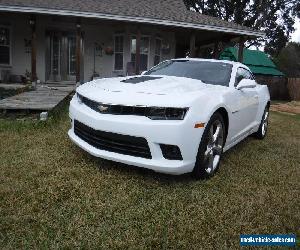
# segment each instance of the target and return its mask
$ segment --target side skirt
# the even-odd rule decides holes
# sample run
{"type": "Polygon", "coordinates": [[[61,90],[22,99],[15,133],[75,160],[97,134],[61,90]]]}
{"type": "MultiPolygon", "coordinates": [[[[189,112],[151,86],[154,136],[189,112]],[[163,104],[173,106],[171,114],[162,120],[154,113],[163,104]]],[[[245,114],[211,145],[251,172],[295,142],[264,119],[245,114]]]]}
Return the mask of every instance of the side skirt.
{"type": "Polygon", "coordinates": [[[256,126],[252,128],[252,129],[247,132],[242,136],[237,139],[229,144],[230,145],[226,145],[223,149],[223,152],[225,152],[236,145],[240,142],[246,138],[250,135],[258,131],[259,125],[256,125],[256,126]]]}

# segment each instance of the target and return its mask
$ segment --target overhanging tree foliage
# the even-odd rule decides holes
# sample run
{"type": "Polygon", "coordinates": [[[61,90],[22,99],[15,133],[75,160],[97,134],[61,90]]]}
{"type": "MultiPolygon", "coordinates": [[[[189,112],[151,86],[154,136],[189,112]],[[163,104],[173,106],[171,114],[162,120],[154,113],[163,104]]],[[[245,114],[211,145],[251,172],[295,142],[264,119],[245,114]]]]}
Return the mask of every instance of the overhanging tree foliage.
{"type": "Polygon", "coordinates": [[[291,42],[289,43],[288,43],[286,47],[281,50],[277,58],[274,60],[279,69],[288,77],[300,77],[300,60],[299,62],[300,54],[300,43],[291,42]]]}
{"type": "Polygon", "coordinates": [[[294,30],[293,26],[297,15],[300,19],[300,0],[184,0],[187,7],[203,14],[214,16],[227,21],[231,21],[242,25],[263,31],[267,34],[265,39],[257,39],[251,42],[247,45],[261,46],[265,46],[265,51],[273,56],[277,56],[279,52],[286,44],[291,34],[294,30]]]}

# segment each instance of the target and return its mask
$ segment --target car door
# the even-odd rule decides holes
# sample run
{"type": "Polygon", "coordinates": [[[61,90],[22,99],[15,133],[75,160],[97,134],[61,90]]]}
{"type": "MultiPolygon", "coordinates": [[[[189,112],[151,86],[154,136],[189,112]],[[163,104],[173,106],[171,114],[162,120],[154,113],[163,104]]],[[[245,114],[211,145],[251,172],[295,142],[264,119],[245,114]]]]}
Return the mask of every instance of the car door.
{"type": "Polygon", "coordinates": [[[234,86],[232,94],[231,104],[232,118],[232,136],[231,141],[235,141],[248,134],[249,131],[254,127],[256,122],[255,119],[257,114],[259,102],[257,88],[245,88],[241,90],[236,89],[239,82],[243,79],[249,79],[255,81],[253,76],[250,71],[243,67],[239,67],[236,74],[234,86]]]}

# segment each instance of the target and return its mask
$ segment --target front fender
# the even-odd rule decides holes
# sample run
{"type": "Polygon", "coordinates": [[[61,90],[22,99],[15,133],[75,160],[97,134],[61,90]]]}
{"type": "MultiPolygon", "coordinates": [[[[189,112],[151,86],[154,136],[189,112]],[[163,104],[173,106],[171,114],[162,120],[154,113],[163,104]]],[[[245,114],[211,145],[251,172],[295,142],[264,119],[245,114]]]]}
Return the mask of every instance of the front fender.
{"type": "Polygon", "coordinates": [[[191,109],[191,114],[194,118],[194,122],[197,123],[203,123],[207,124],[211,117],[217,110],[221,108],[225,109],[228,115],[229,120],[230,119],[231,113],[230,109],[226,103],[222,95],[214,95],[216,96],[206,97],[201,97],[193,102],[191,109]]]}

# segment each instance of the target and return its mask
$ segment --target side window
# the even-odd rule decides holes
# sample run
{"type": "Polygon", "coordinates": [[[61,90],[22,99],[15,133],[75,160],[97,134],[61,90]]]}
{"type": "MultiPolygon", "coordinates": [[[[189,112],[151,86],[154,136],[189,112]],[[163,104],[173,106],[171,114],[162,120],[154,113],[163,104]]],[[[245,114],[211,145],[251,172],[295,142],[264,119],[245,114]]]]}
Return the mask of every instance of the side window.
{"type": "Polygon", "coordinates": [[[238,68],[237,70],[235,82],[234,86],[236,87],[241,80],[245,78],[243,72],[243,68],[238,68]]]}
{"type": "Polygon", "coordinates": [[[242,69],[244,70],[245,78],[248,79],[254,80],[253,79],[252,74],[247,70],[246,69],[242,69]]]}
{"type": "Polygon", "coordinates": [[[238,68],[237,72],[236,77],[235,85],[233,86],[237,86],[239,82],[243,79],[249,79],[254,80],[254,78],[252,74],[247,70],[243,68],[238,68]]]}
{"type": "Polygon", "coordinates": [[[249,71],[247,69],[248,74],[250,75],[249,79],[254,80],[255,80],[255,78],[253,74],[249,71]]]}

